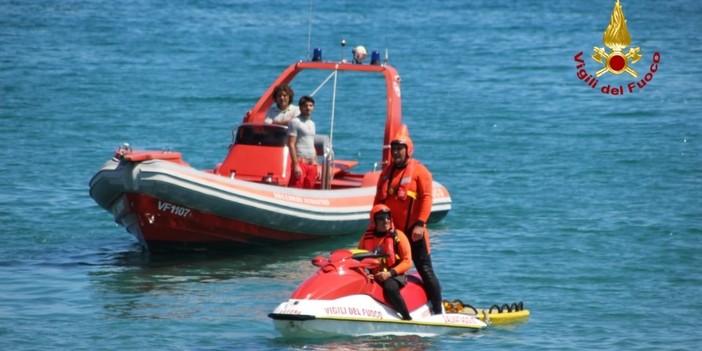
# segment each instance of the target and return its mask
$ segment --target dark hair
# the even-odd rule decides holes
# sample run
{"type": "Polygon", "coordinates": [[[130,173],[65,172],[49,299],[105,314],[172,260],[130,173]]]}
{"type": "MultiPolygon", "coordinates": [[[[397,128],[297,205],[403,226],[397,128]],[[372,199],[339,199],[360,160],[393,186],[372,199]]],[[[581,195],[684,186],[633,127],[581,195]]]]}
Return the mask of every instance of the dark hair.
{"type": "Polygon", "coordinates": [[[294,92],[292,88],[286,84],[282,83],[280,84],[274,88],[273,95],[274,100],[278,95],[278,94],[282,92],[286,92],[289,96],[290,98],[290,102],[294,101],[294,92]]]}
{"type": "Polygon", "coordinates": [[[299,101],[298,105],[302,105],[307,102],[311,102],[314,106],[315,102],[315,100],[310,96],[302,96],[299,100],[299,101]]]}

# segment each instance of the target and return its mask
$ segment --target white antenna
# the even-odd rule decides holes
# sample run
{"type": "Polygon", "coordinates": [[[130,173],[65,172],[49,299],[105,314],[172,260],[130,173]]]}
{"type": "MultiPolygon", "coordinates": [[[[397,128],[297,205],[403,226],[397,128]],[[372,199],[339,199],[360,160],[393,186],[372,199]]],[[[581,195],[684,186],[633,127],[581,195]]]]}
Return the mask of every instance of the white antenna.
{"type": "Polygon", "coordinates": [[[330,131],[329,135],[330,145],[333,145],[333,133],[334,129],[335,111],[336,94],[337,88],[338,70],[335,70],[334,73],[333,89],[332,96],[332,107],[331,116],[330,131]]]}
{"type": "Polygon", "coordinates": [[[308,21],[308,40],[307,57],[307,61],[310,61],[310,55],[311,41],[312,21],[312,0],[309,0],[308,21]]]}
{"type": "Polygon", "coordinates": [[[346,45],[346,40],[342,38],[341,43],[340,41],[341,49],[341,62],[343,63],[345,62],[344,53],[344,49],[346,45]]]}

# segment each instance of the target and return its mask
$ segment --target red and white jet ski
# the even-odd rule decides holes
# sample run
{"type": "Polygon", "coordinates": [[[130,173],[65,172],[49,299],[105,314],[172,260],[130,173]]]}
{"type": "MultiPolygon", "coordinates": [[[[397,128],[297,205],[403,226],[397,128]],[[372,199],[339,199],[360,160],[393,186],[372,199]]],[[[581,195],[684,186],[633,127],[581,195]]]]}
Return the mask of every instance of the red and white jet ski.
{"type": "Polygon", "coordinates": [[[429,302],[423,288],[421,279],[416,273],[408,276],[408,283],[401,291],[413,320],[404,321],[385,298],[381,286],[367,276],[366,270],[380,265],[376,255],[365,252],[355,254],[349,249],[338,249],[331,253],[328,259],[320,256],[313,259],[312,263],[320,268],[316,273],[301,284],[292,294],[289,300],[280,304],[269,316],[273,319],[275,328],[286,337],[378,336],[387,335],[409,335],[432,336],[450,333],[475,332],[488,326],[476,316],[463,313],[444,313],[440,315],[432,315],[429,302]]]}

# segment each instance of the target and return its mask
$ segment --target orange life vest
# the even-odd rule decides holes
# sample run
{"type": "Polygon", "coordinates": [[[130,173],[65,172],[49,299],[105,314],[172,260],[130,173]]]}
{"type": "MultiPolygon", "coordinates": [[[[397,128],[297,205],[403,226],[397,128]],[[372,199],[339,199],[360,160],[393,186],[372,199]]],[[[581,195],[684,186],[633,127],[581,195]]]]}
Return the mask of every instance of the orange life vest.
{"type": "Polygon", "coordinates": [[[412,198],[416,198],[416,193],[409,190],[409,189],[417,160],[410,158],[407,162],[405,168],[401,170],[402,176],[399,185],[395,188],[389,186],[391,181],[393,171],[395,171],[395,167],[391,164],[384,169],[381,174],[382,184],[380,195],[381,201],[386,199],[388,195],[395,196],[400,200],[405,200],[409,196],[412,198]]]}
{"type": "Polygon", "coordinates": [[[377,245],[375,245],[377,238],[372,232],[368,232],[364,235],[363,244],[363,248],[364,250],[378,254],[384,254],[388,256],[382,260],[385,269],[389,269],[395,266],[400,257],[396,252],[396,246],[399,239],[398,238],[394,231],[392,231],[385,235],[377,245]]]}

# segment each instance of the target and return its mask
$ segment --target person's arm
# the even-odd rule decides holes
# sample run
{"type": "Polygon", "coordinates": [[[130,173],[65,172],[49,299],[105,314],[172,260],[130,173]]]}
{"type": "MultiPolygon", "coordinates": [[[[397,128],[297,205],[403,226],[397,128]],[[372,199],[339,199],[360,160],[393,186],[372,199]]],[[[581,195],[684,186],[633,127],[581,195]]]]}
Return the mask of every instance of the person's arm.
{"type": "Polygon", "coordinates": [[[288,135],[288,144],[290,156],[292,162],[293,168],[293,170],[296,176],[300,176],[302,172],[300,167],[298,163],[298,157],[296,149],[297,137],[298,136],[288,135]]]}
{"type": "MultiPolygon", "coordinates": [[[[381,189],[380,182],[379,182],[378,186],[377,184],[376,193],[373,202],[373,206],[374,206],[380,203],[381,199],[381,193],[380,195],[381,189]]],[[[379,180],[380,181],[380,178],[379,180]]]]}
{"type": "Polygon", "coordinates": [[[288,132],[288,142],[289,152],[292,163],[294,175],[298,178],[302,173],[301,169],[298,163],[297,142],[297,128],[296,124],[290,121],[288,132]]]}
{"type": "Polygon", "coordinates": [[[433,179],[431,173],[424,167],[420,167],[424,170],[419,174],[417,188],[418,186],[418,196],[417,200],[419,203],[418,218],[417,216],[419,222],[426,223],[430,215],[433,203],[433,179]]]}
{"type": "Polygon", "coordinates": [[[412,260],[411,249],[409,241],[404,233],[399,230],[395,230],[398,237],[397,253],[400,257],[400,261],[395,267],[390,270],[391,276],[394,276],[404,274],[410,270],[412,266],[412,260]]]}
{"type": "Polygon", "coordinates": [[[376,191],[373,203],[373,205],[379,204],[381,201],[383,195],[382,193],[383,179],[384,169],[381,169],[381,173],[378,178],[378,181],[376,185],[376,191]]]}
{"type": "MultiPolygon", "coordinates": [[[[314,140],[312,143],[312,148],[314,155],[314,156],[312,159],[314,165],[317,165],[318,163],[318,158],[317,149],[315,145],[314,144],[314,140]]],[[[318,174],[318,178],[320,175],[321,174],[318,174]]]]}
{"type": "Polygon", "coordinates": [[[411,231],[412,240],[416,241],[422,238],[428,220],[430,216],[433,203],[433,179],[431,173],[423,165],[419,165],[415,170],[416,174],[416,186],[417,190],[416,207],[417,219],[411,231]]]}

